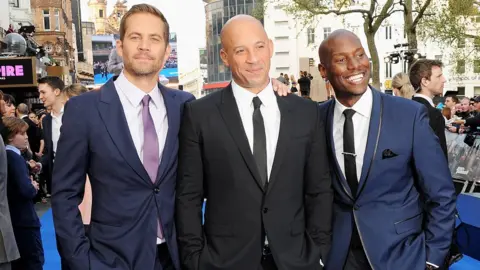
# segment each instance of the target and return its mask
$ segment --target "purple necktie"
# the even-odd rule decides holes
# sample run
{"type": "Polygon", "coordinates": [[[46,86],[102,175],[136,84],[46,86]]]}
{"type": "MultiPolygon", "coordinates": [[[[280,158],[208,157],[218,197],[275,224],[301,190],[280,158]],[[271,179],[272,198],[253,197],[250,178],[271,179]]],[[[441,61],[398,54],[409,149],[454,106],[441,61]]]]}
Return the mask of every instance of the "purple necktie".
{"type": "MultiPolygon", "coordinates": [[[[142,107],[142,115],[144,132],[143,155],[143,164],[152,182],[155,183],[156,181],[157,174],[160,161],[159,154],[159,145],[158,138],[153,121],[152,117],[149,110],[149,104],[152,98],[146,94],[142,100],[143,109],[142,107]]],[[[159,219],[158,221],[157,236],[161,239],[163,239],[163,235],[159,219]]]]}

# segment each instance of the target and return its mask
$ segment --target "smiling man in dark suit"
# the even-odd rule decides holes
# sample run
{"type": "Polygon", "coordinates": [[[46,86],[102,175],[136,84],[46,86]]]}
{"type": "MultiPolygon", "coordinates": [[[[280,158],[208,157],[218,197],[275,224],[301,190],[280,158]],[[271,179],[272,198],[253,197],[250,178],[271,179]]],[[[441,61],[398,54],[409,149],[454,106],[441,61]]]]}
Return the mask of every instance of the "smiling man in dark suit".
{"type": "Polygon", "coordinates": [[[305,270],[321,269],[320,259],[325,259],[330,243],[332,202],[333,198],[323,123],[320,117],[317,103],[292,95],[280,98],[275,94],[268,76],[274,46],[259,21],[250,16],[239,15],[226,22],[221,34],[222,46],[221,57],[226,66],[232,70],[232,83],[224,89],[186,105],[180,135],[179,166],[176,198],[176,220],[182,266],[187,270],[268,270],[272,269],[305,270]],[[201,215],[203,198],[207,199],[204,227],[201,215]]]}
{"type": "Polygon", "coordinates": [[[322,42],[319,50],[320,62],[319,69],[323,78],[328,80],[334,88],[336,98],[320,105],[323,118],[326,123],[327,140],[329,144],[334,177],[333,184],[336,196],[333,213],[334,217],[332,246],[325,268],[332,270],[356,270],[383,269],[387,270],[436,268],[442,266],[450,246],[454,222],[455,192],[446,160],[437,138],[430,127],[426,107],[410,100],[386,95],[368,86],[370,71],[369,60],[359,39],[355,34],[345,30],[337,30],[322,42]]]}

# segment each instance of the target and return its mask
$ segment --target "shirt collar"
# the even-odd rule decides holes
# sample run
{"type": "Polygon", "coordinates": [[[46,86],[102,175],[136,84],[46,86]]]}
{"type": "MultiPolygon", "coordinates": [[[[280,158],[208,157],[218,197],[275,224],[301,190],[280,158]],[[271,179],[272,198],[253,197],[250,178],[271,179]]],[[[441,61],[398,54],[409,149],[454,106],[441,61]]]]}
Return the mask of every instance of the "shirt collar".
{"type": "Polygon", "coordinates": [[[53,119],[54,118],[59,118],[63,116],[64,112],[64,107],[63,105],[60,111],[58,116],[56,116],[53,112],[53,111],[50,113],[53,119]]]}
{"type": "Polygon", "coordinates": [[[271,80],[268,84],[264,89],[257,94],[255,94],[239,86],[233,79],[231,83],[233,93],[238,105],[244,107],[254,106],[252,102],[254,97],[258,96],[262,103],[267,108],[276,104],[276,96],[272,88],[271,80]]]}
{"type": "MultiPolygon", "coordinates": [[[[142,100],[146,94],[146,93],[137,87],[128,80],[122,71],[115,82],[116,82],[122,92],[125,96],[128,101],[134,107],[141,105],[142,100]]],[[[151,100],[156,107],[160,105],[163,101],[163,97],[161,94],[157,84],[155,86],[148,94],[151,98],[151,100]]]]}
{"type": "Polygon", "coordinates": [[[436,107],[435,106],[433,102],[433,99],[430,97],[423,94],[416,93],[418,94],[414,94],[414,97],[418,97],[422,98],[426,100],[430,103],[432,107],[436,107]]]}
{"type": "Polygon", "coordinates": [[[21,155],[21,151],[17,148],[11,145],[6,145],[5,148],[6,150],[10,150],[18,154],[19,155],[21,155]]]}
{"type": "Polygon", "coordinates": [[[339,115],[342,115],[344,110],[349,109],[353,109],[357,113],[368,119],[370,118],[373,105],[373,95],[372,91],[368,86],[367,90],[361,97],[353,106],[354,107],[349,108],[340,103],[335,96],[335,109],[339,115]]]}

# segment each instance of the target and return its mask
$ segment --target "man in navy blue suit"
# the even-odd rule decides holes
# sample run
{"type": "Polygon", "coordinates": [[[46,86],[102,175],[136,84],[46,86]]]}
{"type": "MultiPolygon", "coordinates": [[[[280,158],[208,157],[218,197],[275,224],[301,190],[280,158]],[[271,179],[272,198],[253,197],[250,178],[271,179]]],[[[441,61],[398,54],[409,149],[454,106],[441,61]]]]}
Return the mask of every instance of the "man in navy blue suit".
{"type": "Polygon", "coordinates": [[[334,219],[332,245],[326,264],[327,269],[363,270],[372,269],[392,270],[405,269],[434,269],[443,266],[452,240],[455,204],[455,191],[447,163],[438,139],[430,128],[426,108],[420,104],[406,99],[386,95],[368,86],[370,75],[369,60],[358,37],[346,30],[337,30],[322,42],[319,50],[320,62],[319,69],[323,78],[332,84],[336,97],[320,106],[325,118],[327,138],[329,144],[334,178],[335,202],[333,212],[334,219]]]}
{"type": "Polygon", "coordinates": [[[173,215],[174,209],[177,154],[178,144],[177,136],[184,103],[194,99],[191,94],[167,88],[158,83],[158,75],[170,53],[169,38],[169,26],[163,14],[155,7],[141,3],[132,7],[123,17],[120,26],[120,39],[117,43],[117,53],[124,58],[124,69],[120,75],[108,81],[99,91],[87,93],[69,100],[65,109],[54,169],[52,203],[55,227],[62,248],[61,252],[72,270],[102,270],[106,269],[127,270],[133,269],[150,270],[180,269],[173,215]],[[82,200],[87,173],[91,182],[93,199],[90,230],[86,235],[78,208],[82,200]]]}

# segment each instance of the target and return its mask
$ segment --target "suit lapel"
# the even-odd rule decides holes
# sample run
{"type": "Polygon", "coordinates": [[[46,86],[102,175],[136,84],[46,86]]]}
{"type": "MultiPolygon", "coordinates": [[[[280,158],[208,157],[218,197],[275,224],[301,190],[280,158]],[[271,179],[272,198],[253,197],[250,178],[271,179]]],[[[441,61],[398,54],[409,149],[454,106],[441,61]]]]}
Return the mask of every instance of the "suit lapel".
{"type": "Polygon", "coordinates": [[[375,152],[379,133],[381,118],[381,98],[380,93],[376,90],[372,88],[373,103],[370,121],[367,144],[364,157],[363,164],[359,186],[357,194],[359,196],[367,180],[370,169],[371,164],[374,157],[375,152]]]}
{"type": "Polygon", "coordinates": [[[239,150],[246,164],[257,183],[260,188],[265,192],[264,186],[260,183],[262,183],[248,141],[239,112],[238,107],[236,103],[231,86],[232,85],[228,85],[223,91],[220,104],[218,104],[219,109],[224,122],[227,127],[239,150]]]}
{"type": "Polygon", "coordinates": [[[291,112],[291,107],[288,102],[287,98],[282,98],[277,96],[277,102],[280,112],[281,117],[279,133],[278,141],[277,143],[274,160],[269,179],[267,195],[272,188],[272,187],[276,179],[282,164],[283,158],[288,147],[290,140],[290,130],[292,129],[294,120],[295,120],[293,115],[291,112]]]}
{"type": "Polygon", "coordinates": [[[167,114],[168,124],[168,130],[164,148],[161,161],[159,165],[159,168],[156,181],[156,185],[163,178],[167,170],[166,169],[170,163],[172,156],[174,156],[173,152],[176,145],[177,135],[179,128],[180,120],[180,112],[179,103],[175,101],[176,93],[173,91],[165,89],[160,83],[159,88],[164,99],[167,114]]]}
{"type": "Polygon", "coordinates": [[[101,95],[99,105],[99,112],[110,136],[122,156],[133,170],[145,181],[151,184],[151,181],[144,167],[139,158],[131,136],[122,105],[114,85],[113,79],[110,79],[103,87],[101,90],[101,95]]]}
{"type": "Polygon", "coordinates": [[[328,133],[327,139],[329,143],[331,150],[332,157],[331,160],[333,160],[334,166],[335,166],[334,171],[337,176],[336,178],[339,180],[346,194],[353,200],[353,197],[351,193],[351,190],[341,169],[340,168],[336,155],[336,153],[333,132],[334,113],[335,105],[335,101],[331,101],[328,107],[327,112],[327,135],[328,133]]]}

